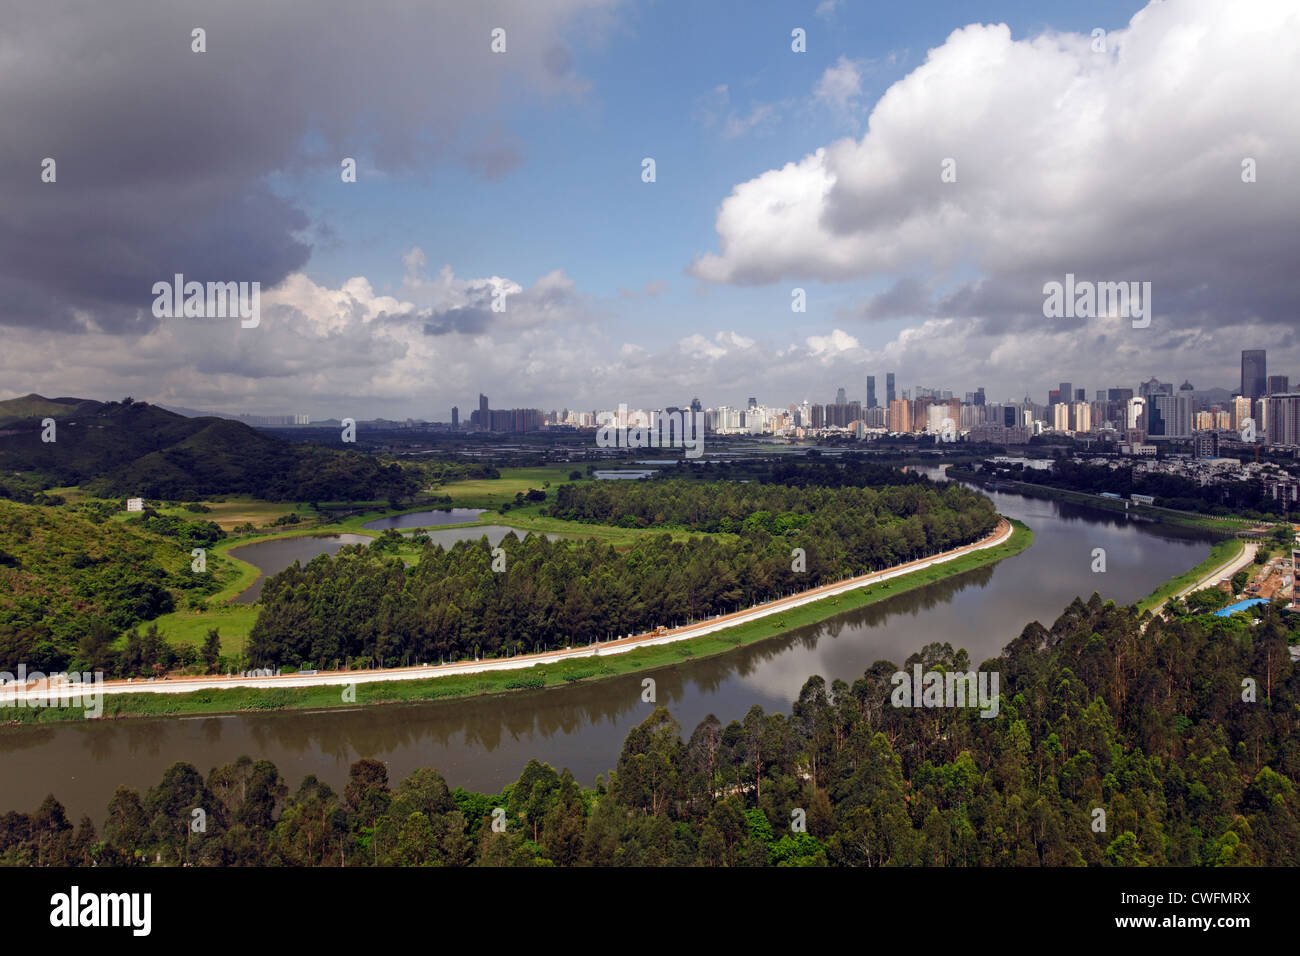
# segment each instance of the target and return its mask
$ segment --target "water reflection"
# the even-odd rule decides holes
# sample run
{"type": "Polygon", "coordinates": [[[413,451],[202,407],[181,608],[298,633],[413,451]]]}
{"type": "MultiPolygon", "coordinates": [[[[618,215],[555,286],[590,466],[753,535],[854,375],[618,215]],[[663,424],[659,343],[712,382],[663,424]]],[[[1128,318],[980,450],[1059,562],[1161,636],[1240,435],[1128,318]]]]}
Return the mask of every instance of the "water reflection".
{"type": "Polygon", "coordinates": [[[614,765],[627,732],[655,707],[641,700],[643,676],[655,678],[657,702],[668,706],[687,733],[711,712],[725,722],[742,717],[752,704],[786,712],[808,675],[854,680],[878,659],[898,662],[927,643],[943,640],[967,649],[975,662],[995,655],[1033,619],[1049,626],[1073,598],[1097,592],[1122,604],[1132,602],[1208,554],[1208,540],[1196,533],[1158,528],[1074,504],[992,492],[998,511],[1027,523],[1036,532],[1033,548],[994,566],[976,569],[729,653],[600,682],[466,700],[307,712],[175,719],[88,722],[4,730],[0,742],[6,773],[0,783],[0,810],[33,809],[48,792],[55,792],[74,817],[84,811],[100,822],[113,789],[122,782],[143,790],[156,783],[167,766],[180,759],[192,762],[203,772],[245,753],[275,761],[293,788],[310,772],[341,789],[350,763],[364,755],[386,761],[394,781],[420,766],[436,766],[452,784],[493,792],[516,777],[530,757],[569,767],[587,785],[614,765]],[[1106,548],[1108,572],[1091,573],[1092,549],[1106,548]]]}

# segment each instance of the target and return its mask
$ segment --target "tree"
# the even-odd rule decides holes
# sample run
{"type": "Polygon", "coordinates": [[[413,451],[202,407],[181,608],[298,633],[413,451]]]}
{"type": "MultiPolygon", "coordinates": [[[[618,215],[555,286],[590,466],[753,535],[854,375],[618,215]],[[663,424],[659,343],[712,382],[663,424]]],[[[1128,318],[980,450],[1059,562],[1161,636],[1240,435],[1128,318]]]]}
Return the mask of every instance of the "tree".
{"type": "Polygon", "coordinates": [[[142,848],[149,829],[149,823],[138,791],[119,785],[109,803],[104,829],[104,839],[130,857],[142,848]]]}
{"type": "Polygon", "coordinates": [[[215,798],[195,768],[189,763],[177,762],[166,770],[161,781],[147,793],[144,804],[146,814],[150,819],[150,840],[176,864],[188,863],[196,845],[218,834],[221,826],[215,798]]]}
{"type": "Polygon", "coordinates": [[[218,628],[213,628],[208,630],[201,649],[200,655],[209,673],[214,673],[218,670],[218,666],[220,661],[221,641],[218,628]]]}

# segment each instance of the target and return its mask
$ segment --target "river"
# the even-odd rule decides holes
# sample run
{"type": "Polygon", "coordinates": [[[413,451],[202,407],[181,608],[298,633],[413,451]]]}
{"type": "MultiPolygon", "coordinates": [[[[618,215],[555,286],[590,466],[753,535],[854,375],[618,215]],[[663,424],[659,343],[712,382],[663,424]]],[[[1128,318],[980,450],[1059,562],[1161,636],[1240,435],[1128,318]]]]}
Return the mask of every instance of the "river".
{"type": "Polygon", "coordinates": [[[516,779],[530,757],[571,769],[584,785],[614,766],[628,730],[651,713],[654,704],[642,702],[642,678],[654,677],[657,701],[668,706],[686,735],[711,712],[724,722],[741,718],[753,704],[785,713],[808,675],[853,680],[878,659],[901,662],[909,653],[934,640],[966,648],[976,663],[995,655],[1033,619],[1050,625],[1073,598],[1097,592],[1120,603],[1132,602],[1206,557],[1210,547],[1206,537],[1126,520],[1125,516],[1067,503],[992,492],[998,512],[1023,521],[1036,533],[1033,547],[1017,556],[721,656],[599,682],[488,698],[327,711],[187,718],[91,721],[5,729],[0,734],[4,773],[0,781],[0,810],[32,810],[51,791],[63,802],[73,820],[85,812],[100,824],[114,788],[124,783],[145,792],[174,761],[190,761],[203,773],[242,754],[273,760],[293,790],[311,772],[341,791],[350,764],[363,755],[386,761],[393,785],[417,766],[435,766],[452,785],[491,792],[516,779]],[[1094,548],[1106,549],[1106,573],[1092,573],[1094,548]]]}

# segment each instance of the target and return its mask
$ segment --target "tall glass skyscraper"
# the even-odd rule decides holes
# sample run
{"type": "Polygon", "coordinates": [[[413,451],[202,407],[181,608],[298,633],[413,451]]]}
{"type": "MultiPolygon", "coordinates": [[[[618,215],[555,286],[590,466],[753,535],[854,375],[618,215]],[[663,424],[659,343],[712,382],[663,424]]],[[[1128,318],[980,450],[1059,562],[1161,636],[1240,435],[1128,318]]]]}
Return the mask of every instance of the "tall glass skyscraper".
{"type": "Polygon", "coordinates": [[[1255,350],[1243,350],[1241,354],[1241,394],[1253,400],[1263,397],[1267,391],[1266,358],[1266,350],[1257,349],[1255,350]]]}
{"type": "Polygon", "coordinates": [[[877,407],[875,377],[873,376],[867,376],[867,407],[872,408],[877,407]]]}
{"type": "Polygon", "coordinates": [[[887,404],[892,405],[896,398],[895,377],[895,373],[887,373],[886,380],[886,396],[887,404]]]}

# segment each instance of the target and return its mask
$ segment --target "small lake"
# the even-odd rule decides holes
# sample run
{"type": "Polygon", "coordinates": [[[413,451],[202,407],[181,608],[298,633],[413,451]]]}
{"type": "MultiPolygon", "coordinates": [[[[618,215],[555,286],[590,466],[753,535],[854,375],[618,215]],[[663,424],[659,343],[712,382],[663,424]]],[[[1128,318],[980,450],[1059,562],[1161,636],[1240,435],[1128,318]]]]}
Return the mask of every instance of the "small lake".
{"type": "Polygon", "coordinates": [[[365,523],[362,527],[367,530],[381,531],[391,529],[430,527],[476,521],[485,509],[455,508],[439,510],[428,510],[381,518],[365,523]]]}
{"type": "Polygon", "coordinates": [[[267,577],[284,570],[298,560],[302,565],[322,554],[335,554],[343,545],[368,544],[374,539],[365,535],[343,533],[329,535],[288,537],[252,543],[229,550],[230,555],[252,564],[262,573],[253,584],[234,598],[232,603],[249,604],[257,600],[267,577]]]}

